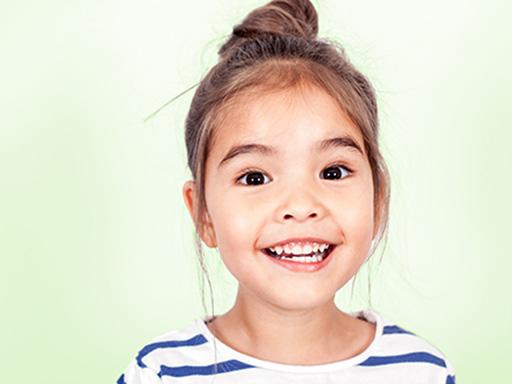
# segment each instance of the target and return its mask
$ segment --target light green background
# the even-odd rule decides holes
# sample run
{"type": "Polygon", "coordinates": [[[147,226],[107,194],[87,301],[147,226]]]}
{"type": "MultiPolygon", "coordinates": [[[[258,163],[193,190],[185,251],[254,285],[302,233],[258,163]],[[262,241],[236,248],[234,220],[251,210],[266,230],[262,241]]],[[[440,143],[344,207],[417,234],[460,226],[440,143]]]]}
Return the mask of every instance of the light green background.
{"type": "MultiPolygon", "coordinates": [[[[235,23],[264,1],[217,0],[213,1],[55,1],[3,2],[0,9],[0,230],[1,338],[0,373],[2,383],[114,383],[137,352],[152,337],[183,326],[203,314],[192,237],[192,224],[182,200],[181,187],[188,176],[182,126],[193,92],[189,92],[144,125],[142,119],[172,97],[195,84],[217,59],[216,51],[235,23]]],[[[381,267],[372,269],[372,304],[379,312],[436,345],[455,366],[458,383],[510,383],[511,301],[510,202],[512,58],[511,6],[505,1],[316,1],[322,37],[334,38],[343,43],[351,59],[373,81],[379,97],[383,151],[392,173],[391,230],[381,267]]],[[[230,308],[237,284],[213,252],[208,255],[215,292],[215,311],[219,314],[230,308]]],[[[336,300],[347,311],[368,306],[367,267],[357,276],[355,298],[349,299],[350,283],[336,300]]]]}

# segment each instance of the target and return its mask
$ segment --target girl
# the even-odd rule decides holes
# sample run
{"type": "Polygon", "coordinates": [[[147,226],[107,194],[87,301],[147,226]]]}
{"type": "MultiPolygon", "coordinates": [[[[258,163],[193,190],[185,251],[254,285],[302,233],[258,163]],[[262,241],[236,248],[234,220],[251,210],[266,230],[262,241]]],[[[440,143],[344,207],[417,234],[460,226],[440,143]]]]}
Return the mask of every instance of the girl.
{"type": "Polygon", "coordinates": [[[443,354],[427,341],[387,320],[371,308],[347,314],[335,306],[334,297],[373,253],[387,227],[389,200],[389,174],[379,151],[377,106],[374,91],[367,79],[351,65],[341,47],[317,38],[318,27],[317,12],[308,0],[275,0],[253,11],[239,24],[219,51],[220,61],[201,82],[193,98],[186,122],[186,140],[189,167],[194,178],[184,183],[183,196],[200,238],[209,248],[218,248],[223,262],[239,283],[235,304],[227,313],[195,319],[189,326],[156,337],[141,350],[118,380],[118,384],[215,383],[455,383],[454,370],[443,354]]]}

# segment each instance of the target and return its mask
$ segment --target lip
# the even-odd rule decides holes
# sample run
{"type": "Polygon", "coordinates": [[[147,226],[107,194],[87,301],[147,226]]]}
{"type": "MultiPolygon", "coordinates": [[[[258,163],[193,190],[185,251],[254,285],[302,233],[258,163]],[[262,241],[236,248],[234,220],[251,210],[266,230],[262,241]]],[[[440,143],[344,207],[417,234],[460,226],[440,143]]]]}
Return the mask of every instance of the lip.
{"type": "Polygon", "coordinates": [[[263,255],[268,258],[277,265],[284,268],[294,272],[314,272],[324,268],[328,264],[332,258],[331,255],[338,246],[333,243],[326,258],[319,262],[299,262],[283,260],[269,255],[264,252],[264,250],[259,250],[263,255]]]}
{"type": "Polygon", "coordinates": [[[289,238],[270,245],[263,248],[268,248],[272,247],[281,246],[290,243],[294,242],[297,243],[303,243],[307,242],[312,243],[314,242],[320,244],[327,243],[325,244],[336,245],[331,242],[324,239],[313,237],[296,237],[292,238],[289,238]]]}

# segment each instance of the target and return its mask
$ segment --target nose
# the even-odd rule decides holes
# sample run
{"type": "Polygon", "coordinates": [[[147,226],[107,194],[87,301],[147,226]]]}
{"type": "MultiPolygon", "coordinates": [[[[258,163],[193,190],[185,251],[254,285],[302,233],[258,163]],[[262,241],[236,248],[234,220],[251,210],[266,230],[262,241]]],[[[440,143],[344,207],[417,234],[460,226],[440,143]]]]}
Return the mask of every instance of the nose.
{"type": "Polygon", "coordinates": [[[294,188],[288,195],[283,195],[282,204],[277,211],[277,221],[285,221],[294,220],[300,222],[308,220],[317,220],[324,216],[325,212],[324,206],[311,188],[294,188]]]}

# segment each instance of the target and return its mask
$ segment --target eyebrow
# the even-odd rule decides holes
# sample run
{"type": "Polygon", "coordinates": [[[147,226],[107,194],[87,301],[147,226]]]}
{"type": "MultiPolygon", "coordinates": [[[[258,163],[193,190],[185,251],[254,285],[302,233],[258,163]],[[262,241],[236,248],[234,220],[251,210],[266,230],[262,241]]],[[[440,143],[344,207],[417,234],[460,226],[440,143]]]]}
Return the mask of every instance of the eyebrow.
{"type": "MultiPolygon", "coordinates": [[[[220,162],[218,166],[219,168],[230,160],[240,155],[245,154],[257,153],[266,156],[275,156],[278,152],[275,147],[254,143],[247,143],[233,146],[227,153],[220,162]]],[[[331,138],[319,141],[315,147],[316,151],[325,151],[334,148],[346,148],[350,150],[358,152],[364,156],[364,152],[358,143],[349,134],[344,136],[331,138]]]]}

